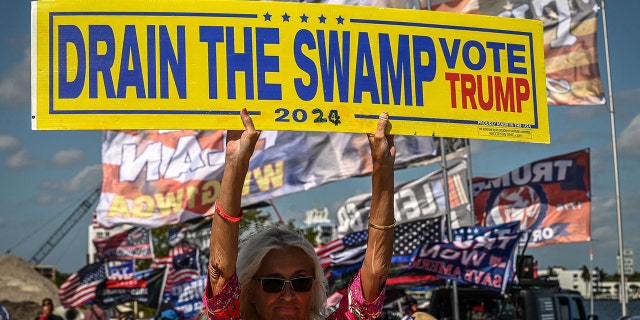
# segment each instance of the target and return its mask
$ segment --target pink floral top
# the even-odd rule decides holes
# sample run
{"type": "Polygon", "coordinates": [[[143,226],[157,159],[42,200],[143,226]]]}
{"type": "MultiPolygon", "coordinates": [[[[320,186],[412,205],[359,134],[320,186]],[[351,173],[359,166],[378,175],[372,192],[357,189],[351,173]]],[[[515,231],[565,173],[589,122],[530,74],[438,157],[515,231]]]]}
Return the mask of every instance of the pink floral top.
{"type": "MultiPolygon", "coordinates": [[[[325,318],[328,320],[342,320],[346,319],[351,320],[375,319],[382,311],[384,300],[384,289],[381,293],[373,302],[367,302],[364,298],[361,288],[361,283],[360,272],[358,272],[348,285],[348,292],[342,298],[337,309],[325,318]]],[[[237,275],[234,275],[217,295],[213,294],[207,277],[207,283],[203,297],[203,302],[206,307],[208,314],[208,318],[212,320],[242,320],[240,310],[240,284],[237,275]]]]}

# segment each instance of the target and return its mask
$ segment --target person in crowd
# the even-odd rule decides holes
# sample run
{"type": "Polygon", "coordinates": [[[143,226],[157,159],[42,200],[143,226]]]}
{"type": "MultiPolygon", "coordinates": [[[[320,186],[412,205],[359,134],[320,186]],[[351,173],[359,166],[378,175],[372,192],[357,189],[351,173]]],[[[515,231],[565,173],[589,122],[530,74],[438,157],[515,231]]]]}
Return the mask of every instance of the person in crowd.
{"type": "Polygon", "coordinates": [[[89,308],[84,311],[84,319],[87,320],[106,320],[106,314],[104,310],[98,305],[94,302],[89,308]]]}
{"type": "Polygon", "coordinates": [[[116,305],[116,316],[117,320],[130,320],[135,319],[133,312],[133,309],[127,304],[116,305]]]}
{"type": "Polygon", "coordinates": [[[69,308],[71,309],[67,309],[64,313],[64,319],[67,320],[79,320],[80,318],[80,314],[78,310],[74,308],[69,308]]]}
{"type": "Polygon", "coordinates": [[[173,309],[167,309],[163,311],[162,311],[160,315],[160,320],[181,320],[181,319],[178,313],[173,309]]]}
{"type": "Polygon", "coordinates": [[[418,311],[412,315],[412,316],[414,320],[436,320],[436,318],[429,314],[424,312],[418,311]]]}
{"type": "Polygon", "coordinates": [[[402,307],[404,312],[404,316],[400,319],[403,320],[413,320],[415,319],[413,315],[417,311],[418,307],[418,304],[416,299],[408,296],[403,299],[402,303],[402,307]]]}
{"type": "Polygon", "coordinates": [[[11,317],[9,312],[5,307],[4,305],[0,304],[0,320],[11,320],[11,317]]]}
{"type": "Polygon", "coordinates": [[[391,260],[395,222],[393,201],[395,148],[392,135],[384,134],[389,122],[387,112],[380,115],[375,133],[367,135],[371,150],[372,170],[372,196],[368,226],[368,244],[362,266],[348,284],[348,290],[333,313],[325,314],[327,284],[320,264],[312,245],[300,234],[280,225],[259,231],[243,241],[239,250],[239,222],[242,218],[241,197],[250,159],[260,135],[247,112],[244,108],[240,115],[245,131],[231,130],[227,131],[224,174],[221,183],[219,196],[210,213],[213,217],[208,278],[203,299],[207,314],[199,315],[197,319],[258,319],[262,320],[283,319],[305,320],[320,319],[373,319],[381,312],[384,301],[384,288],[391,260]]]}
{"type": "Polygon", "coordinates": [[[34,319],[37,320],[63,320],[60,316],[53,314],[54,306],[52,299],[48,298],[44,298],[42,301],[42,306],[41,313],[34,319]]]}

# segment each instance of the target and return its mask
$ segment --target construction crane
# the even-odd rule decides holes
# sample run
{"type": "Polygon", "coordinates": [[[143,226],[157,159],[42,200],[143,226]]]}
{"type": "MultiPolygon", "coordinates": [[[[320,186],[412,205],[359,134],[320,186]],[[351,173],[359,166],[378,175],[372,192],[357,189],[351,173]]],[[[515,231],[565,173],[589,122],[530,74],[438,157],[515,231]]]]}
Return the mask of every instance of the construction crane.
{"type": "Polygon", "coordinates": [[[29,263],[36,265],[43,261],[59,243],[64,237],[77,223],[84,215],[87,212],[93,207],[98,199],[102,189],[98,187],[89,194],[72,213],[53,233],[34,255],[30,258],[29,263]]]}

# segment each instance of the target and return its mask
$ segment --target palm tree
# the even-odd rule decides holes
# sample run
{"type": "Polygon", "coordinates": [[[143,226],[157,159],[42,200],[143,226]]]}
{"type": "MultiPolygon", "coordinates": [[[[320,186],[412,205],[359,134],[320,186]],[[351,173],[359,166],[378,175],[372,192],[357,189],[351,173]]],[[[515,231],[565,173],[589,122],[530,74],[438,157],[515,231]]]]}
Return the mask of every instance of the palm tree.
{"type": "Polygon", "coordinates": [[[585,265],[584,264],[581,268],[581,277],[584,282],[587,283],[591,280],[591,274],[589,268],[585,265]]]}
{"type": "Polygon", "coordinates": [[[581,268],[581,279],[583,280],[588,291],[590,296],[593,294],[593,290],[591,284],[591,274],[589,268],[585,265],[584,264],[581,268]]]}

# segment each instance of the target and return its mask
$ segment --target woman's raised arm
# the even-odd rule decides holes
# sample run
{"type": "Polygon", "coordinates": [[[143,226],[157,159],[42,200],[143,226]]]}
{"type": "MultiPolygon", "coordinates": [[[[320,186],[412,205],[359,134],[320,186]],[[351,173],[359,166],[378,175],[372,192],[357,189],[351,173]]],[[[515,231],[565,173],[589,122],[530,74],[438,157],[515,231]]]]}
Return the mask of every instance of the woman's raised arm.
{"type": "Polygon", "coordinates": [[[239,221],[241,217],[241,202],[242,190],[249,165],[250,159],[253,153],[260,134],[255,128],[253,122],[244,108],[241,112],[241,117],[245,130],[231,130],[227,131],[226,143],[225,166],[220,188],[220,193],[213,208],[213,217],[210,244],[209,271],[209,279],[213,295],[219,293],[227,282],[235,273],[238,254],[239,221]]]}
{"type": "Polygon", "coordinates": [[[364,297],[367,301],[372,301],[377,298],[385,283],[390,266],[393,246],[395,221],[394,216],[394,166],[396,150],[394,144],[393,136],[385,134],[388,122],[388,113],[382,113],[379,118],[375,134],[368,134],[373,166],[372,177],[372,197],[368,228],[368,243],[364,260],[361,270],[361,280],[364,297]]]}

